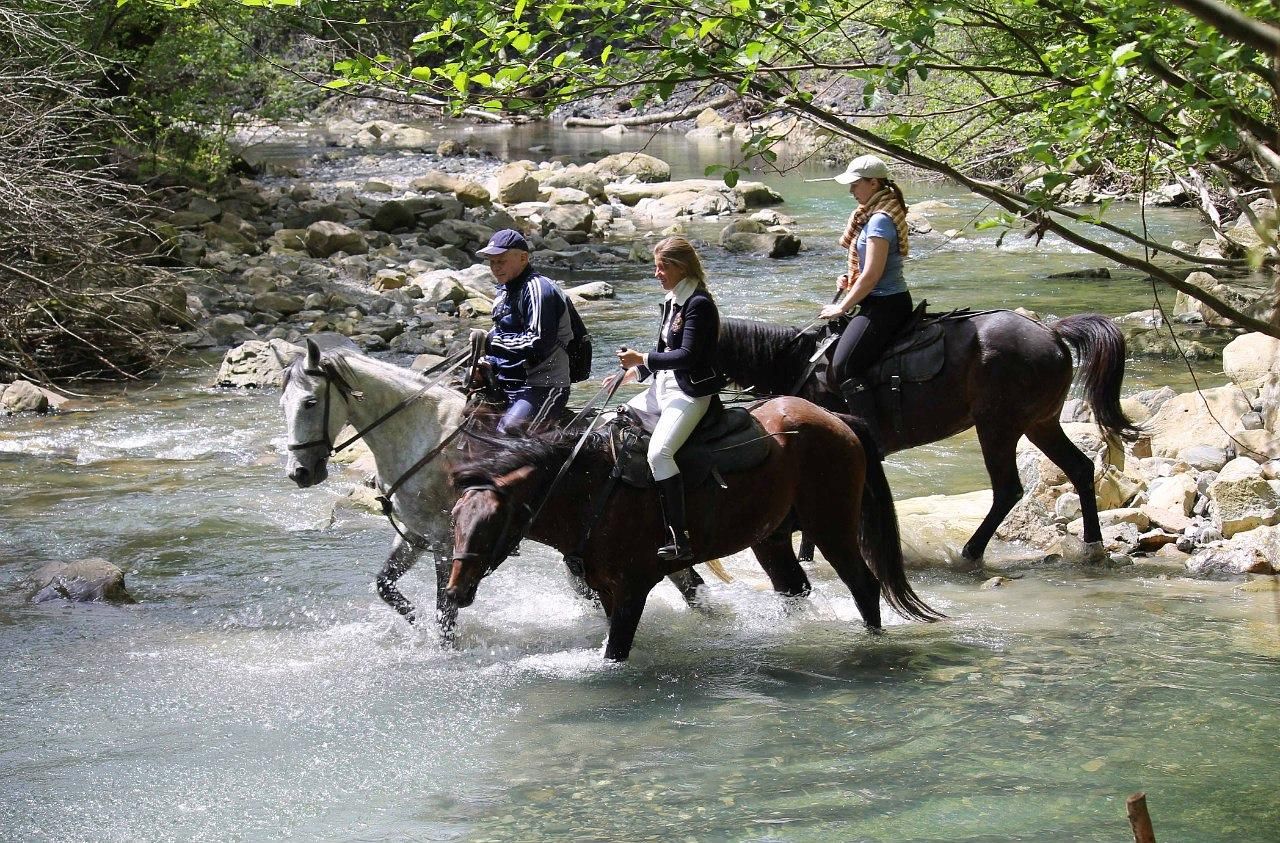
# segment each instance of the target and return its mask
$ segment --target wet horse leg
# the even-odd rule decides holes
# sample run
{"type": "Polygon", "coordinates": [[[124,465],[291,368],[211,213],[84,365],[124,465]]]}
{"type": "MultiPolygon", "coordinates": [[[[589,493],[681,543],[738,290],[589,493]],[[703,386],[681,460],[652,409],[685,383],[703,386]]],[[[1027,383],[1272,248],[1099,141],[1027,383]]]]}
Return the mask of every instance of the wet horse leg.
{"type": "Polygon", "coordinates": [[[805,572],[799,563],[793,550],[791,526],[789,524],[771,534],[762,542],[751,548],[758,562],[770,579],[774,592],[788,596],[799,597],[808,595],[811,591],[811,584],[805,572]]]}
{"type": "Polygon", "coordinates": [[[436,617],[440,632],[442,644],[453,644],[458,610],[457,604],[446,597],[446,592],[452,571],[452,560],[449,553],[437,545],[432,550],[434,558],[436,577],[436,617]]]}
{"type": "Polygon", "coordinates": [[[396,586],[397,581],[414,566],[423,550],[397,536],[390,553],[376,579],[376,586],[379,597],[403,616],[411,625],[416,621],[415,607],[403,595],[396,586]]]}
{"type": "Polygon", "coordinates": [[[703,596],[698,589],[706,583],[694,568],[690,567],[670,574],[666,577],[680,592],[687,605],[692,608],[704,608],[703,596]]]}
{"type": "Polygon", "coordinates": [[[1009,429],[1009,425],[983,420],[978,423],[977,430],[985,465],[992,484],[993,497],[991,509],[962,550],[963,558],[977,563],[981,559],[990,540],[1001,523],[1022,497],[1023,489],[1018,475],[1016,461],[1016,444],[1023,432],[1009,429]]]}
{"type": "Polygon", "coordinates": [[[882,628],[880,604],[880,583],[869,567],[859,548],[856,526],[834,524],[814,533],[816,545],[850,591],[865,625],[874,632],[882,628]]]}
{"type": "Polygon", "coordinates": [[[609,614],[609,631],[604,656],[608,660],[623,661],[628,658],[649,591],[653,584],[646,586],[633,582],[623,584],[615,596],[609,614]]]}
{"type": "Polygon", "coordinates": [[[1029,440],[1049,459],[1064,472],[1073,485],[1080,500],[1083,522],[1083,540],[1090,544],[1100,543],[1102,539],[1098,515],[1094,476],[1094,464],[1068,437],[1057,420],[1050,420],[1029,429],[1026,434],[1029,440]]]}

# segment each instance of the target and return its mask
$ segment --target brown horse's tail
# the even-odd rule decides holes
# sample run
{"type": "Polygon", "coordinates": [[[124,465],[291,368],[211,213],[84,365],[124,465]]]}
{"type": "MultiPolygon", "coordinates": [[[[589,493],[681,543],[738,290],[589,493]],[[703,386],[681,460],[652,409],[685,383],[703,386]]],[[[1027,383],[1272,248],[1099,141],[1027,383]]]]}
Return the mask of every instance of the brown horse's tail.
{"type": "Polygon", "coordinates": [[[1119,403],[1126,352],[1124,335],[1109,317],[1096,313],[1086,313],[1064,317],[1049,327],[1056,335],[1068,343],[1075,352],[1080,366],[1079,376],[1085,399],[1092,409],[1096,421],[1106,432],[1130,439],[1142,431],[1126,416],[1119,403]]]}
{"type": "MultiPolygon", "coordinates": [[[[902,616],[930,622],[942,619],[945,615],[929,606],[915,593],[907,579],[895,503],[881,461],[866,448],[867,454],[862,503],[859,543],[863,556],[880,583],[882,595],[890,606],[902,616]]],[[[863,421],[854,417],[850,423],[860,441],[866,441],[870,434],[863,421]]]]}

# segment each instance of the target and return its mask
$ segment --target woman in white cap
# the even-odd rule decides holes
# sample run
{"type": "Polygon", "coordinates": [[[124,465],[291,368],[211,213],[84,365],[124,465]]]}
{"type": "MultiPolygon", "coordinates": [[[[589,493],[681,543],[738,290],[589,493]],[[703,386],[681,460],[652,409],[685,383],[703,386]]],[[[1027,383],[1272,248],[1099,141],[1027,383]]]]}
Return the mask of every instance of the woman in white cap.
{"type": "Polygon", "coordinates": [[[859,204],[849,219],[840,244],[848,250],[848,272],[837,279],[841,294],[837,301],[823,308],[819,316],[824,319],[852,316],[835,349],[828,383],[839,390],[851,413],[865,420],[878,439],[874,398],[862,377],[866,370],[876,360],[913,311],[903,272],[903,260],[909,251],[906,205],[900,188],[892,181],[887,165],[876,156],[866,155],[855,158],[844,172],[833,179],[846,186],[859,204]]]}
{"type": "Polygon", "coordinates": [[[651,374],[657,374],[650,388],[630,401],[641,413],[660,416],[653,429],[647,456],[657,486],[664,519],[671,541],[657,550],[660,559],[689,561],[694,558],[686,522],[683,478],[674,457],[708,411],[725,380],[714,367],[720,325],[718,309],[707,288],[704,270],[694,247],[684,237],[668,237],[654,247],[655,275],[666,294],[662,306],[662,319],[656,347],[646,354],[620,347],[617,355],[621,366],[627,370],[624,382],[648,379],[651,374]]]}

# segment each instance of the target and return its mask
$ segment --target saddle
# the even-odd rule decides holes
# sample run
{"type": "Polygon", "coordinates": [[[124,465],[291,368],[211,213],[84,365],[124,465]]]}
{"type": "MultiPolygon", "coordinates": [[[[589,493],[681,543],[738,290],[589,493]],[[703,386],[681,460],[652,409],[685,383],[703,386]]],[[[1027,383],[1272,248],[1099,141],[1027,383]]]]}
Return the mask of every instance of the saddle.
{"type": "Polygon", "coordinates": [[[869,367],[865,377],[870,386],[888,385],[892,391],[902,382],[923,383],[937,376],[945,363],[944,320],[970,314],[967,310],[931,315],[926,313],[927,301],[922,301],[899,331],[876,363],[869,367]]]}
{"type": "MultiPolygon", "coordinates": [[[[773,446],[772,437],[746,409],[738,407],[724,408],[717,400],[690,437],[678,451],[675,458],[688,489],[697,488],[713,478],[720,486],[725,487],[722,475],[745,471],[756,467],[767,459],[773,446]]],[[[655,418],[648,418],[625,405],[618,408],[618,416],[605,428],[617,463],[621,482],[634,487],[642,488],[656,486],[646,457],[655,418]]]]}

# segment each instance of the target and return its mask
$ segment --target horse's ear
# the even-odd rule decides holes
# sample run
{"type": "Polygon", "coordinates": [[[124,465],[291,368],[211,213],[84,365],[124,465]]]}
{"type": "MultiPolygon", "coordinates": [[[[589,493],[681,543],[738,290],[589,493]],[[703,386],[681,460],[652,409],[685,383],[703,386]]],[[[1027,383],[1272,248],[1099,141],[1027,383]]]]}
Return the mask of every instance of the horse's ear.
{"type": "Polygon", "coordinates": [[[320,350],[311,338],[307,338],[305,342],[307,351],[306,368],[312,370],[317,370],[320,366],[320,350]]]}

